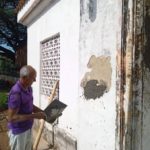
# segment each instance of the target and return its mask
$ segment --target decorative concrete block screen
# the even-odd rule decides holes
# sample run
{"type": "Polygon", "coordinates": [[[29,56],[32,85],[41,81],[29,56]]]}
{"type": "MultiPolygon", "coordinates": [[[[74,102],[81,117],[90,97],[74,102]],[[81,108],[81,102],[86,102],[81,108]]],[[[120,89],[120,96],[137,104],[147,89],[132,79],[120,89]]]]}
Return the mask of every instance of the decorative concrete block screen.
{"type": "Polygon", "coordinates": [[[40,80],[41,84],[40,93],[44,95],[48,96],[50,95],[54,85],[57,80],[59,80],[60,64],[60,35],[58,34],[55,35],[46,40],[41,43],[41,78],[40,80]]]}

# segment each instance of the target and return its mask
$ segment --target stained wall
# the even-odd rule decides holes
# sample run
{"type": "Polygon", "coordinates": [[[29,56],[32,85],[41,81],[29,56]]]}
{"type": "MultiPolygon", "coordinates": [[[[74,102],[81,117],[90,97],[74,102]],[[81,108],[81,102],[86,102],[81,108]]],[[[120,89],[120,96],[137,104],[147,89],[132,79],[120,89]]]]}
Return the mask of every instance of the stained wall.
{"type": "MultiPolygon", "coordinates": [[[[117,110],[116,82],[117,62],[117,55],[120,51],[121,46],[121,25],[122,5],[121,0],[113,1],[115,0],[71,0],[73,1],[67,0],[62,1],[57,0],[50,3],[48,1],[34,1],[28,1],[27,6],[33,2],[34,6],[29,9],[29,7],[23,7],[24,11],[32,11],[25,17],[23,22],[28,26],[28,63],[37,69],[37,81],[33,84],[35,104],[43,109],[45,108],[48,102],[48,97],[40,94],[40,43],[46,39],[58,33],[60,34],[60,83],[59,96],[60,100],[67,104],[67,107],[58,121],[59,122],[55,127],[55,136],[57,148],[63,150],[76,150],[74,149],[83,150],[115,150],[116,138],[116,129],[117,127],[116,122],[117,110]],[[44,3],[49,3],[46,7],[44,3]],[[45,8],[41,10],[44,6],[45,8]]],[[[46,124],[46,127],[51,133],[52,129],[50,125],[46,124]]],[[[51,134],[47,132],[50,139],[52,132],[51,134]]]]}
{"type": "Polygon", "coordinates": [[[100,150],[104,150],[115,149],[115,144],[116,136],[115,138],[116,122],[116,65],[116,58],[117,50],[120,46],[121,24],[121,2],[112,0],[107,1],[97,0],[81,0],[80,13],[80,36],[79,65],[80,63],[79,72],[79,111],[78,115],[79,119],[79,140],[78,145],[80,150],[83,144],[85,149],[100,150]],[[84,143],[86,140],[86,146],[84,143]]]}

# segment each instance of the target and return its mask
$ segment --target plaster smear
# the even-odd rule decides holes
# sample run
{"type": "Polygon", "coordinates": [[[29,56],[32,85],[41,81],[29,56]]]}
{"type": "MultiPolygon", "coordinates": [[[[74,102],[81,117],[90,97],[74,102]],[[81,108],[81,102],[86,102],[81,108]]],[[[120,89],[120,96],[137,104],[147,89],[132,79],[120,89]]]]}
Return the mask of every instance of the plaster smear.
{"type": "Polygon", "coordinates": [[[108,92],[111,86],[111,78],[112,70],[110,62],[110,57],[102,56],[97,57],[94,55],[93,54],[90,58],[88,63],[87,66],[92,71],[85,73],[85,74],[81,82],[81,87],[83,87],[84,91],[84,95],[86,99],[95,99],[100,97],[103,96],[104,93],[108,92]]]}

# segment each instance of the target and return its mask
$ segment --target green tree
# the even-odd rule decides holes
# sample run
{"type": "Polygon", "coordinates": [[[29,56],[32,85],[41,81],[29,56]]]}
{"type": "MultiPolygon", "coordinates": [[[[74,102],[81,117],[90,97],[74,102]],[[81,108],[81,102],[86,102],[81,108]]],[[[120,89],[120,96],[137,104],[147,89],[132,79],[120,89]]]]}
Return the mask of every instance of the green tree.
{"type": "Polygon", "coordinates": [[[0,38],[1,42],[6,43],[11,47],[13,48],[15,52],[17,51],[17,47],[20,45],[22,41],[27,39],[27,32],[26,27],[21,24],[17,23],[17,16],[16,9],[15,9],[18,3],[18,0],[0,0],[0,38]]]}

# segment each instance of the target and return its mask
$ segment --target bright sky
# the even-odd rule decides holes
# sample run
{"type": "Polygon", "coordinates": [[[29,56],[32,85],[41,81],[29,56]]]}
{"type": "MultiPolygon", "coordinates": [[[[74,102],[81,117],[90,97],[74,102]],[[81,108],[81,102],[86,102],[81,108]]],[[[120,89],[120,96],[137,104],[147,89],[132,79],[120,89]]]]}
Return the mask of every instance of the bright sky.
{"type": "Polygon", "coordinates": [[[14,52],[13,48],[9,46],[6,44],[1,44],[0,46],[1,46],[13,52],[14,52]]]}

